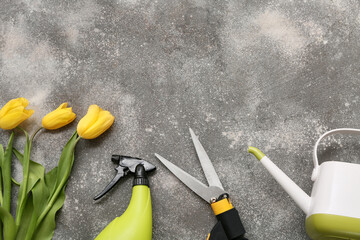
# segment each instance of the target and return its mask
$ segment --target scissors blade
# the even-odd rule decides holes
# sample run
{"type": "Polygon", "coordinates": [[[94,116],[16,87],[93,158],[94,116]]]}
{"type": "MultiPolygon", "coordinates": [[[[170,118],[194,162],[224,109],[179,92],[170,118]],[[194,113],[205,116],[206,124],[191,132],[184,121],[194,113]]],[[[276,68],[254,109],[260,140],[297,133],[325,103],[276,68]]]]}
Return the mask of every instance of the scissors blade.
{"type": "Polygon", "coordinates": [[[223,189],[216,187],[213,186],[209,187],[205,185],[195,178],[189,174],[172,163],[161,156],[155,153],[155,155],[170,171],[188,187],[194,192],[207,202],[209,203],[213,197],[217,198],[220,195],[225,193],[223,189]]]}
{"type": "Polygon", "coordinates": [[[195,134],[191,128],[189,128],[190,133],[199,159],[209,185],[210,186],[215,186],[220,188],[223,189],[223,187],[215,170],[212,163],[203,147],[195,134]]]}

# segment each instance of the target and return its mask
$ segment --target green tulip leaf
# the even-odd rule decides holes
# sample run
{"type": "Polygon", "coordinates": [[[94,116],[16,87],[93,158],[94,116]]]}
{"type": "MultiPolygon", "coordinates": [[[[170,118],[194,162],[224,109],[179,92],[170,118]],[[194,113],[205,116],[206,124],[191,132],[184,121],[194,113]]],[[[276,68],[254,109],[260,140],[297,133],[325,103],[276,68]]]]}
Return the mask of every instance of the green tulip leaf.
{"type": "MultiPolygon", "coordinates": [[[[36,183],[40,178],[44,178],[45,168],[40,164],[31,160],[30,161],[29,165],[28,184],[26,193],[29,193],[36,183]]],[[[17,149],[13,148],[13,152],[15,155],[19,160],[22,165],[23,165],[24,157],[17,149]]]]}
{"type": "Polygon", "coordinates": [[[11,178],[11,180],[15,185],[20,186],[20,183],[13,178],[11,178]]]}
{"type": "Polygon", "coordinates": [[[13,142],[14,137],[14,133],[12,131],[5,153],[2,145],[0,150],[1,166],[1,181],[3,189],[1,189],[0,200],[1,206],[0,213],[3,224],[2,228],[4,237],[6,239],[14,239],[16,232],[16,228],[14,229],[13,223],[14,221],[10,213],[11,203],[11,166],[13,142]],[[9,214],[11,217],[10,219],[9,214]]]}
{"type": "Polygon", "coordinates": [[[33,202],[32,200],[33,207],[33,211],[31,220],[27,229],[27,233],[26,238],[22,239],[29,240],[34,239],[33,235],[36,229],[37,220],[43,209],[46,206],[49,195],[49,190],[46,186],[44,178],[41,178],[36,184],[32,190],[33,202]]]}
{"type": "Polygon", "coordinates": [[[56,200],[36,230],[35,234],[33,235],[33,239],[49,240],[53,238],[52,237],[54,233],[56,225],[55,218],[56,212],[63,206],[65,199],[65,185],[60,192],[56,200]]]}
{"type": "Polygon", "coordinates": [[[58,166],[57,166],[54,168],[45,175],[45,182],[48,189],[52,189],[56,182],[56,181],[58,166]]]}
{"type": "MultiPolygon", "coordinates": [[[[44,167],[40,164],[30,160],[29,165],[28,178],[28,182],[27,186],[26,195],[29,196],[26,201],[24,209],[20,221],[19,220],[17,239],[21,240],[22,239],[28,239],[25,237],[31,236],[34,231],[38,215],[33,208],[46,205],[46,198],[48,197],[48,193],[44,198],[43,196],[44,201],[39,201],[38,192],[35,193],[34,190],[36,188],[41,188],[40,193],[44,191],[42,185],[46,187],[44,183],[44,175],[45,171],[44,167]],[[33,194],[29,194],[31,190],[33,194]]],[[[23,166],[24,163],[24,155],[20,153],[17,149],[13,149],[13,152],[23,166]]]]}
{"type": "Polygon", "coordinates": [[[32,190],[34,198],[34,204],[36,203],[35,210],[36,216],[40,216],[43,211],[44,211],[46,206],[48,203],[50,195],[50,191],[52,188],[56,180],[57,167],[55,167],[45,175],[45,177],[41,179],[40,180],[32,190]]]}
{"type": "Polygon", "coordinates": [[[16,227],[15,222],[12,216],[4,207],[0,206],[0,217],[3,223],[3,233],[4,239],[9,240],[14,240],[16,235],[16,227]]]}
{"type": "Polygon", "coordinates": [[[51,240],[55,231],[56,223],[55,219],[57,211],[63,206],[65,199],[65,190],[74,161],[74,154],[76,145],[80,138],[76,131],[71,137],[63,149],[62,153],[57,166],[45,174],[45,168],[40,164],[30,159],[31,146],[33,136],[30,140],[27,132],[23,130],[26,137],[26,141],[24,150],[24,154],[13,148],[12,143],[13,143],[14,133],[12,133],[6,150],[0,145],[0,215],[3,225],[0,224],[0,240],[3,238],[7,240],[30,240],[34,239],[45,240],[51,240]],[[11,162],[12,152],[16,156],[23,167],[23,178],[20,184],[17,202],[16,216],[15,221],[10,213],[11,193],[11,181],[18,185],[19,183],[11,177],[11,162]]]}
{"type": "Polygon", "coordinates": [[[0,217],[3,221],[3,225],[2,227],[4,239],[14,239],[16,233],[16,229],[13,218],[10,213],[11,205],[11,166],[13,142],[14,136],[14,132],[12,132],[5,151],[4,153],[2,146],[1,149],[2,160],[1,163],[1,173],[3,192],[2,190],[1,198],[0,217]]]}
{"type": "Polygon", "coordinates": [[[34,209],[33,198],[31,194],[30,194],[27,200],[25,207],[17,233],[16,238],[18,240],[22,240],[26,239],[27,232],[29,231],[32,218],[37,216],[34,215],[34,209]]]}
{"type": "MultiPolygon", "coordinates": [[[[38,227],[47,216],[51,210],[53,211],[54,204],[59,205],[58,198],[61,198],[61,194],[65,189],[67,182],[69,176],[71,171],[74,160],[74,151],[77,143],[79,139],[76,131],[69,140],[65,146],[62,152],[56,172],[55,177],[55,182],[52,177],[48,180],[53,183],[51,187],[51,192],[50,197],[46,206],[39,217],[37,223],[38,227]]],[[[62,203],[53,214],[55,215],[56,211],[62,206],[63,202],[62,203]]],[[[50,182],[48,186],[50,187],[50,182]]]]}
{"type": "Polygon", "coordinates": [[[52,196],[56,191],[56,190],[60,188],[61,190],[62,186],[60,185],[64,185],[64,183],[68,178],[70,174],[72,167],[74,159],[74,152],[76,144],[77,144],[78,138],[77,132],[75,131],[74,133],[67,143],[63,149],[61,156],[59,160],[58,167],[56,182],[54,186],[54,188],[51,194],[52,196]]]}
{"type": "MultiPolygon", "coordinates": [[[[24,223],[25,227],[25,232],[19,232],[17,237],[19,240],[26,239],[24,240],[39,239],[51,239],[52,236],[55,229],[55,224],[45,225],[47,224],[41,224],[37,227],[37,222],[38,218],[44,210],[47,204],[50,194],[50,190],[56,181],[56,177],[57,167],[48,172],[45,176],[43,175],[31,190],[32,194],[30,196],[32,197],[31,201],[29,198],[21,220],[22,220],[20,224],[20,230],[24,223]],[[47,232],[49,237],[44,238],[40,238],[34,237],[34,232],[47,232]],[[28,207],[29,201],[32,205],[32,209],[31,216],[27,215],[26,212],[28,207]],[[46,228],[45,230],[41,228],[46,228]]],[[[55,222],[55,216],[54,219],[55,222]]]]}
{"type": "MultiPolygon", "coordinates": [[[[4,154],[4,150],[2,145],[0,143],[0,171],[1,169],[0,174],[0,204],[2,207],[3,203],[2,186],[2,174],[3,168],[4,154]]],[[[0,235],[0,240],[2,239],[1,233],[0,235]]],[[[2,232],[1,229],[1,225],[0,228],[0,233],[2,232]]]]}

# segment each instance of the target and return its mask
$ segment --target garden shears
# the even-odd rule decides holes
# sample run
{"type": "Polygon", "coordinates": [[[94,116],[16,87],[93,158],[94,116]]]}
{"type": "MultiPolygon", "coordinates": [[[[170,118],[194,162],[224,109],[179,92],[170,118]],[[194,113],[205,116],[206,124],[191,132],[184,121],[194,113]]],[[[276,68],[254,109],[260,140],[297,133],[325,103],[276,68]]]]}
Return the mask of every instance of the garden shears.
{"type": "Polygon", "coordinates": [[[245,230],[240,219],[238,212],[230,202],[229,195],[224,189],[210,160],[203,147],[195,134],[190,128],[191,137],[199,159],[209,185],[207,186],[192,176],[169,161],[157,154],[155,156],[179,179],[194,192],[211,205],[213,211],[218,221],[211,231],[207,236],[207,240],[247,240],[244,236],[245,230]]]}

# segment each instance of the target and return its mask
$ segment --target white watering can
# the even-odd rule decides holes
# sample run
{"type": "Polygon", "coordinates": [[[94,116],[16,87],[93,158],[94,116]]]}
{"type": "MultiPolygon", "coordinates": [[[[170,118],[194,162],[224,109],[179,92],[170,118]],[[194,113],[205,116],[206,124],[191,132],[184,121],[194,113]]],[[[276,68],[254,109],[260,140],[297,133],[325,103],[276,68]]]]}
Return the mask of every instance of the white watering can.
{"type": "Polygon", "coordinates": [[[327,136],[339,133],[344,134],[355,134],[360,135],[360,129],[342,128],[329,131],[322,135],[317,141],[314,147],[313,154],[314,169],[311,178],[314,182],[311,198],[284,173],[267,157],[258,149],[253,147],[249,147],[249,152],[255,155],[276,180],[284,189],[296,203],[306,214],[306,230],[308,235],[313,239],[355,239],[360,240],[360,164],[349,163],[336,161],[325,162],[319,165],[317,155],[317,150],[319,142],[327,136]]]}

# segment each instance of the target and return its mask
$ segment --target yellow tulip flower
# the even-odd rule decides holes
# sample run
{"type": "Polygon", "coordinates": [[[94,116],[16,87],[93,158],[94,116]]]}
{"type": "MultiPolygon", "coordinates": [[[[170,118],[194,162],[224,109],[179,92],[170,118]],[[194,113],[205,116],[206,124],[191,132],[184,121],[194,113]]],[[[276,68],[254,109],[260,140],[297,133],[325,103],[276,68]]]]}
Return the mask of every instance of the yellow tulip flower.
{"type": "Polygon", "coordinates": [[[8,130],[16,127],[25,120],[29,118],[34,112],[34,110],[30,109],[28,110],[24,108],[27,107],[29,103],[27,99],[23,98],[17,98],[11,100],[7,103],[5,105],[0,111],[0,128],[8,130]]]}
{"type": "Polygon", "coordinates": [[[67,103],[62,103],[57,109],[47,114],[42,120],[42,126],[47,129],[50,130],[54,130],[62,127],[70,123],[76,118],[76,114],[72,112],[72,108],[71,107],[67,107],[67,103]]]}
{"type": "Polygon", "coordinates": [[[99,106],[95,105],[91,105],[88,110],[87,114],[80,120],[77,127],[77,131],[80,137],[84,138],[85,139],[92,139],[97,137],[107,130],[113,124],[115,117],[108,111],[103,110],[99,106]]]}

